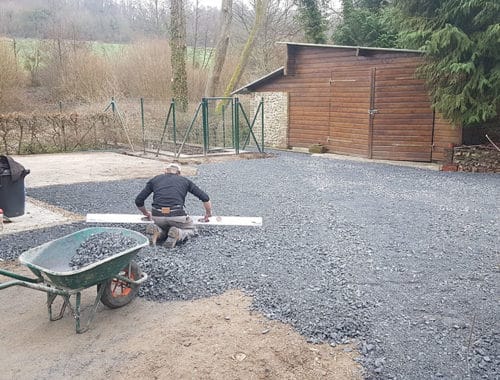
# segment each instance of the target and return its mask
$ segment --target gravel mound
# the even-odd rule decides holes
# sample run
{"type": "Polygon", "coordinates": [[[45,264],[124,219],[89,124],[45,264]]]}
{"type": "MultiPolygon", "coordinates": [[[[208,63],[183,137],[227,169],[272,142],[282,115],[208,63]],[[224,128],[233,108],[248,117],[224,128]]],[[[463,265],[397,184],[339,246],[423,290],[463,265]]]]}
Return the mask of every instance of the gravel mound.
{"type": "MultiPolygon", "coordinates": [[[[153,301],[186,300],[219,294],[230,288],[242,289],[255,297],[253,307],[267,316],[290,324],[312,342],[344,343],[354,339],[363,355],[358,359],[366,369],[366,377],[376,379],[498,379],[500,375],[500,340],[498,290],[500,275],[498,263],[498,200],[500,196],[500,176],[490,174],[450,173],[380,164],[327,159],[320,156],[281,152],[274,159],[244,160],[202,165],[194,181],[211,196],[215,215],[263,216],[263,228],[247,227],[203,228],[197,237],[173,249],[145,247],[136,259],[149,278],[140,291],[141,296],[153,301]]],[[[28,189],[28,195],[71,211],[83,214],[99,212],[120,213],[136,212],[133,200],[146,181],[131,180],[28,189]]],[[[25,249],[83,228],[82,223],[2,237],[0,258],[13,259],[25,249]]],[[[192,215],[204,213],[201,202],[189,196],[186,207],[192,215]]],[[[121,225],[144,233],[144,226],[121,225]]]]}
{"type": "Polygon", "coordinates": [[[80,244],[75,253],[71,258],[68,264],[73,270],[76,270],[115,255],[137,245],[137,241],[131,237],[125,236],[119,233],[102,232],[100,233],[94,234],[80,244]]]}

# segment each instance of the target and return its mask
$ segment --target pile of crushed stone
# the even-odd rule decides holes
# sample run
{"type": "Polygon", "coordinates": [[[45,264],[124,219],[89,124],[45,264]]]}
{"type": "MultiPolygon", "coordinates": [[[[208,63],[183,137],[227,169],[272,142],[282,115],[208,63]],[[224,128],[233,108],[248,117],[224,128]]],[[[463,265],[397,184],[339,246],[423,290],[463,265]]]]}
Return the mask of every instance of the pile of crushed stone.
{"type": "Polygon", "coordinates": [[[137,241],[134,239],[116,232],[103,232],[94,234],[80,244],[76,251],[75,255],[71,258],[68,264],[73,270],[76,270],[115,255],[137,245],[137,241]]]}

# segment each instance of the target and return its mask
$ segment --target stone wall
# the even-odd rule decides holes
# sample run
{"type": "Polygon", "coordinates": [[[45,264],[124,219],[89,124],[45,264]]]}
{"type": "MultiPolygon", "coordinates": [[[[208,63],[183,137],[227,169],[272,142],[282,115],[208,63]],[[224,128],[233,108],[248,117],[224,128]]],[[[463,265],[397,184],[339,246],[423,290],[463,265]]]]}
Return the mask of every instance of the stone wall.
{"type": "Polygon", "coordinates": [[[494,146],[490,145],[459,146],[454,148],[453,155],[453,164],[457,171],[473,172],[477,172],[500,173],[500,152],[494,146]]]}
{"type": "MultiPolygon", "coordinates": [[[[281,148],[285,149],[288,148],[288,94],[285,92],[262,92],[246,95],[239,95],[240,101],[245,104],[249,104],[250,108],[249,117],[251,122],[262,98],[264,101],[264,141],[265,147],[281,148]]],[[[253,129],[254,134],[260,145],[261,139],[261,131],[260,114],[253,129]]]]}

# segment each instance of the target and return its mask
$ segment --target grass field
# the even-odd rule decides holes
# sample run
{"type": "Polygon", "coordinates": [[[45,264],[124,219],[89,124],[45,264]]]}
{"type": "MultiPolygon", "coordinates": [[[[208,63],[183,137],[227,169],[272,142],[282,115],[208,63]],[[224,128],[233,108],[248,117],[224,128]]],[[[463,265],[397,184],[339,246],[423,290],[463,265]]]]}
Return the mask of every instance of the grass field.
{"type": "MultiPolygon", "coordinates": [[[[26,61],[33,58],[37,53],[41,57],[43,63],[43,58],[51,48],[57,46],[57,40],[43,40],[27,38],[14,39],[10,38],[1,38],[0,43],[4,44],[11,48],[18,58],[20,63],[24,65],[26,61]]],[[[79,46],[86,45],[94,52],[103,56],[110,57],[122,51],[127,45],[123,44],[99,42],[95,41],[77,41],[74,43],[79,46]]],[[[66,44],[72,44],[72,41],[65,41],[66,44]]]]}
{"type": "MultiPolygon", "coordinates": [[[[57,40],[45,40],[26,38],[12,38],[0,37],[0,43],[8,46],[16,56],[23,68],[27,62],[35,58],[37,54],[43,64],[48,53],[52,47],[57,47],[57,40]]],[[[71,46],[73,43],[79,46],[86,45],[92,51],[101,56],[108,58],[112,58],[116,55],[123,52],[131,44],[115,43],[110,43],[95,41],[73,41],[65,40],[65,44],[71,46]]],[[[211,58],[210,53],[211,48],[206,50],[199,47],[196,52],[196,60],[199,65],[204,65],[205,61],[211,58]]],[[[192,47],[188,46],[187,51],[187,62],[192,62],[192,47]]]]}

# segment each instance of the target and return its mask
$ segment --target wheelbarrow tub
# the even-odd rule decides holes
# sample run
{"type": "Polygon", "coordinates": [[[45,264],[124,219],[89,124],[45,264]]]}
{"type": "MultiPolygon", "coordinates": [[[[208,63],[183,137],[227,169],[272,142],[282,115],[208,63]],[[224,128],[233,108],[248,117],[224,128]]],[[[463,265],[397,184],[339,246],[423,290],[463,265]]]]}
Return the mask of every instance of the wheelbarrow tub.
{"type": "Polygon", "coordinates": [[[84,229],[58,239],[56,239],[26,251],[20,255],[19,261],[26,266],[38,277],[42,278],[48,283],[58,288],[74,290],[87,288],[105,281],[116,275],[129,264],[142,247],[149,246],[149,239],[141,233],[123,228],[107,227],[94,227],[84,229]],[[101,260],[73,271],[69,264],[70,260],[76,253],[80,245],[91,236],[100,233],[117,233],[135,240],[137,244],[132,247],[101,260]]]}

